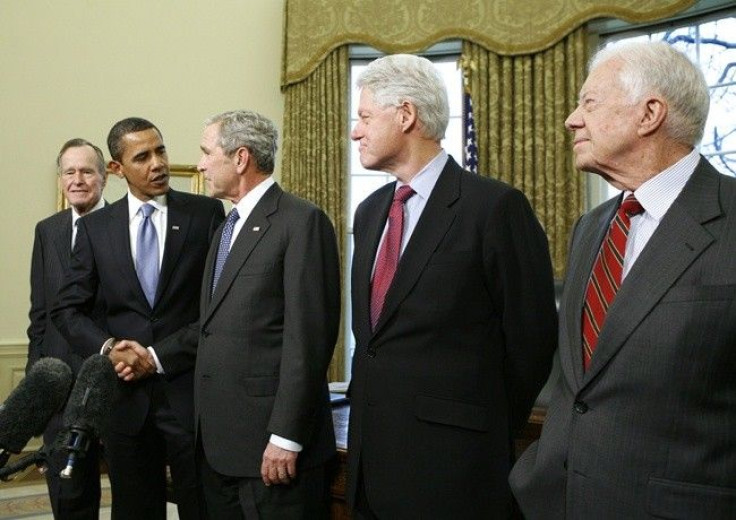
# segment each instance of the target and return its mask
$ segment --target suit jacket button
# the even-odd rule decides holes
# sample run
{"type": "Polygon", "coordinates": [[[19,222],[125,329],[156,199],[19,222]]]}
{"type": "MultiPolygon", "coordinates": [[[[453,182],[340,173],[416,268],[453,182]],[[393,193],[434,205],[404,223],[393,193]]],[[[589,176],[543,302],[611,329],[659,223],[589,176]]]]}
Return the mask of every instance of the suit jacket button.
{"type": "Polygon", "coordinates": [[[589,409],[587,404],[581,401],[575,401],[574,406],[574,411],[579,414],[585,414],[588,410],[589,409]]]}
{"type": "Polygon", "coordinates": [[[208,330],[204,329],[203,329],[201,333],[204,338],[207,338],[209,335],[210,334],[208,330]]]}
{"type": "Polygon", "coordinates": [[[368,357],[373,358],[377,357],[376,356],[376,352],[375,349],[369,348],[368,347],[367,352],[368,357]]]}

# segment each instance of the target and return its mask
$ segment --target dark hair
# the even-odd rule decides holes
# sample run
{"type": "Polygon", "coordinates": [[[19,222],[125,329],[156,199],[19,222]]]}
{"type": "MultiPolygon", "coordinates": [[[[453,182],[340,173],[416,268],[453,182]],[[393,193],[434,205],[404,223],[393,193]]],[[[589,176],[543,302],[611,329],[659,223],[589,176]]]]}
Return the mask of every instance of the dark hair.
{"type": "Polygon", "coordinates": [[[106,170],[105,162],[103,153],[100,148],[88,141],[82,138],[74,138],[67,141],[61,148],[57,156],[56,162],[58,173],[61,173],[61,158],[68,149],[78,147],[88,146],[93,149],[97,157],[97,167],[99,175],[103,177],[105,176],[106,170]]]}
{"type": "Polygon", "coordinates": [[[122,139],[125,135],[146,130],[153,128],[161,135],[160,130],[152,123],[145,119],[137,117],[130,117],[115,123],[108,134],[107,143],[111,158],[116,161],[121,161],[123,153],[122,139]]]}

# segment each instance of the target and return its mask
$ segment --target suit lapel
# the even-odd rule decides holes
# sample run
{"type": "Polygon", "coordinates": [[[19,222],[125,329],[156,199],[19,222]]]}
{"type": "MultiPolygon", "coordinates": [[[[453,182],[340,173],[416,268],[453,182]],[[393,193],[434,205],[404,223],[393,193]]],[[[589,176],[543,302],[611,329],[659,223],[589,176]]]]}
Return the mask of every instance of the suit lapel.
{"type": "Polygon", "coordinates": [[[607,315],[591,365],[583,380],[584,385],[593,379],[618,351],[635,329],[646,317],[687,268],[693,263],[714,240],[713,236],[703,227],[704,223],[721,215],[718,177],[702,159],[700,164],[681,193],[667,212],[624,281],[607,315]]]}
{"type": "MultiPolygon", "coordinates": [[[[370,316],[371,282],[372,272],[380,240],[384,230],[389,211],[393,198],[396,182],[386,185],[384,194],[375,201],[372,206],[365,209],[365,213],[369,216],[362,225],[366,226],[361,231],[365,237],[361,248],[357,243],[353,261],[353,269],[356,275],[353,279],[354,283],[352,290],[356,296],[356,302],[360,302],[355,308],[356,322],[354,327],[356,331],[365,331],[369,336],[371,331],[370,316]]],[[[369,338],[359,338],[365,340],[369,338]]]]}
{"type": "Polygon", "coordinates": [[[460,196],[461,169],[450,157],[433,189],[428,201],[400,259],[394,279],[388,291],[382,312],[374,331],[374,335],[379,332],[411,290],[417,282],[433,253],[447,232],[455,218],[456,211],[453,206],[460,196]]]}
{"type": "Polygon", "coordinates": [[[565,283],[565,292],[567,296],[564,309],[567,328],[567,344],[573,347],[567,350],[569,355],[561,358],[562,368],[574,388],[579,388],[582,383],[583,376],[582,357],[582,311],[584,304],[586,290],[592,267],[612,218],[620,202],[620,196],[604,204],[593,218],[587,223],[581,220],[580,227],[575,233],[580,235],[579,240],[573,243],[574,252],[569,255],[570,263],[565,283]]]}
{"type": "MultiPolygon", "coordinates": [[[[217,285],[202,321],[204,323],[210,318],[222,301],[243,265],[248,259],[256,246],[269,230],[270,224],[269,217],[278,210],[278,202],[283,192],[278,184],[274,184],[265,193],[246,220],[230,250],[217,285]]],[[[216,253],[221,237],[221,228],[211,249],[216,253]]],[[[212,273],[208,272],[205,277],[209,284],[204,290],[210,291],[212,279],[212,273]]],[[[208,258],[208,268],[213,270],[214,260],[214,254],[212,258],[208,258]]]]}
{"type": "Polygon", "coordinates": [[[70,265],[71,251],[72,225],[72,209],[66,209],[61,217],[60,222],[61,224],[59,232],[55,236],[54,243],[60,263],[64,270],[70,265]]]}
{"type": "Polygon", "coordinates": [[[163,257],[154,305],[157,304],[161,296],[164,292],[179,261],[184,246],[191,220],[191,213],[185,210],[187,202],[173,190],[169,190],[167,197],[167,227],[166,238],[163,257]]]}
{"type": "Polygon", "coordinates": [[[143,313],[148,313],[150,309],[136,272],[130,245],[130,239],[128,202],[127,195],[111,205],[108,243],[110,251],[109,255],[120,271],[124,286],[138,287],[138,297],[136,301],[143,313]]]}

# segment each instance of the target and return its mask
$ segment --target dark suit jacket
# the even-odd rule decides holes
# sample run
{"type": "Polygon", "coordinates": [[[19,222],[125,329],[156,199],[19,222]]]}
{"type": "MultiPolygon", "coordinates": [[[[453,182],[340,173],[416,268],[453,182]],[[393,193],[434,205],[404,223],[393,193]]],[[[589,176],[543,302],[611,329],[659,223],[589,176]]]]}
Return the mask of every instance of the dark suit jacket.
{"type": "Polygon", "coordinates": [[[339,263],[334,229],[327,216],[316,206],[285,192],[277,185],[272,185],[263,196],[247,219],[231,249],[215,292],[211,295],[215,259],[222,229],[218,231],[208,255],[202,291],[199,328],[190,328],[188,339],[179,334],[156,346],[156,351],[167,373],[191,367],[196,345],[195,414],[200,439],[210,465],[221,474],[242,477],[259,477],[263,453],[271,433],[299,443],[305,447],[296,461],[302,470],[323,463],[336,452],[326,379],[326,372],[336,343],[340,312],[339,263]],[[182,353],[183,344],[193,348],[182,353]]]}
{"type": "MultiPolygon", "coordinates": [[[[85,358],[99,351],[109,337],[132,338],[147,346],[198,319],[199,291],[206,255],[215,230],[224,218],[222,203],[214,199],[170,190],[167,196],[167,233],[156,298],[153,308],[148,304],[137,277],[130,249],[128,205],[127,196],[112,204],[81,219],[71,264],[52,314],[53,321],[78,354],[85,358]],[[106,329],[90,320],[95,294],[98,290],[106,306],[106,329]]],[[[193,431],[192,390],[192,371],[166,381],[156,376],[132,383],[122,383],[111,427],[118,432],[132,434],[138,432],[142,426],[149,408],[152,385],[163,385],[171,407],[184,428],[193,431]]]]}
{"type": "Polygon", "coordinates": [[[512,500],[506,481],[512,461],[512,432],[524,425],[532,405],[549,372],[557,330],[551,265],[546,237],[524,194],[502,183],[465,172],[450,158],[437,182],[403,254],[375,331],[370,331],[369,306],[372,267],[395,188],[394,182],[376,191],[357,207],[354,224],[355,248],[352,275],[353,329],[356,341],[352,372],[348,454],[349,467],[348,500],[354,501],[360,464],[370,505],[380,518],[504,518],[512,500]]]}
{"type": "MultiPolygon", "coordinates": [[[[31,306],[29,314],[30,324],[27,332],[29,343],[27,370],[37,361],[44,357],[52,357],[62,360],[72,368],[73,374],[77,373],[84,359],[71,348],[69,344],[52,322],[50,313],[64,279],[64,274],[70,263],[72,227],[72,209],[66,209],[41,221],[36,225],[31,267],[31,306]]],[[[104,325],[104,303],[98,300],[90,317],[96,322],[104,325]]]]}
{"type": "Polygon", "coordinates": [[[528,519],[642,519],[646,518],[709,519],[735,518],[736,503],[736,180],[719,174],[708,162],[704,158],[663,219],[627,276],[608,312],[589,371],[582,372],[581,319],[585,289],[598,248],[620,199],[609,201],[583,217],[575,228],[565,286],[560,306],[560,352],[561,375],[553,392],[541,439],[520,458],[511,476],[511,485],[528,519]]]}

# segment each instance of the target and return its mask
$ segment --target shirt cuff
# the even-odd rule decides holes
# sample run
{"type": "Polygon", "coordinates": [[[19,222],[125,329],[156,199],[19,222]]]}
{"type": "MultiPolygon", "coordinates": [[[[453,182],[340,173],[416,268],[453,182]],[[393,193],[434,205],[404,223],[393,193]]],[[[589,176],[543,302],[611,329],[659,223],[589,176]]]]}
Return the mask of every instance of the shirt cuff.
{"type": "Polygon", "coordinates": [[[164,374],[164,370],[152,346],[147,347],[148,352],[149,351],[153,358],[156,366],[157,374],[164,374]]]}
{"type": "Polygon", "coordinates": [[[276,446],[289,451],[296,452],[301,452],[303,448],[301,444],[294,442],[274,434],[271,434],[270,438],[270,442],[276,446]]]}

